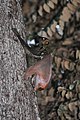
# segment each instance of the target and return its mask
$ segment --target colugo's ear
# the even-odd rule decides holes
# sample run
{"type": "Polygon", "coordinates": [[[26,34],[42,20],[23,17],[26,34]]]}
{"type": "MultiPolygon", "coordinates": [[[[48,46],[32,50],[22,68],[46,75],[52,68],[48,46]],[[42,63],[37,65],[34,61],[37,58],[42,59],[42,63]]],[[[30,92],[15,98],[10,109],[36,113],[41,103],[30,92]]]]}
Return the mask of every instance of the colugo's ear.
{"type": "Polygon", "coordinates": [[[25,75],[24,74],[25,79],[28,79],[28,77],[31,77],[34,73],[35,77],[35,90],[40,89],[38,88],[45,89],[46,88],[50,80],[52,73],[52,56],[50,55],[46,55],[48,56],[44,56],[46,57],[44,58],[38,62],[33,66],[32,66],[26,70],[25,75]]]}

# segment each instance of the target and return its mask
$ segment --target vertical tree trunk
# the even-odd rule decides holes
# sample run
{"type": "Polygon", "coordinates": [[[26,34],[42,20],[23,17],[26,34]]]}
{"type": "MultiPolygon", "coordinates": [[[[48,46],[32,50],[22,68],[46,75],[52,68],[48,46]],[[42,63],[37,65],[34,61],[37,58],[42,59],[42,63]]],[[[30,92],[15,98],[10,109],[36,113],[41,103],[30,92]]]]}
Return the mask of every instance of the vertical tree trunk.
{"type": "Polygon", "coordinates": [[[26,59],[24,51],[16,36],[14,34],[12,30],[12,26],[16,28],[17,28],[21,35],[25,36],[24,34],[25,30],[23,25],[22,18],[21,8],[20,7],[19,0],[0,0],[0,120],[40,120],[38,113],[37,102],[36,98],[33,92],[32,86],[30,85],[30,81],[26,81],[26,86],[24,83],[24,78],[23,78],[25,67],[26,69],[26,59]],[[17,42],[13,40],[15,40],[16,38],[17,42]]]}

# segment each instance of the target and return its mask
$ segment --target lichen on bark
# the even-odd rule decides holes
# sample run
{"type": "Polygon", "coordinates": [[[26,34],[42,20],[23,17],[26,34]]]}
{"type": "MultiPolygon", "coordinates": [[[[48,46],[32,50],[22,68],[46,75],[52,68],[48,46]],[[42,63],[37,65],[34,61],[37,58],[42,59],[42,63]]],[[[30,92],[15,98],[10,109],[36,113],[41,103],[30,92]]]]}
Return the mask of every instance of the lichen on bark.
{"type": "Polygon", "coordinates": [[[26,56],[23,48],[17,38],[14,34],[12,30],[12,26],[18,29],[18,30],[23,37],[25,37],[25,28],[23,24],[22,12],[21,11],[20,5],[18,0],[1,0],[0,3],[0,42],[0,119],[7,120],[40,120],[38,113],[37,103],[37,99],[33,91],[33,89],[30,83],[30,81],[26,81],[24,85],[24,79],[23,77],[26,66],[27,68],[26,60],[26,56]]]}

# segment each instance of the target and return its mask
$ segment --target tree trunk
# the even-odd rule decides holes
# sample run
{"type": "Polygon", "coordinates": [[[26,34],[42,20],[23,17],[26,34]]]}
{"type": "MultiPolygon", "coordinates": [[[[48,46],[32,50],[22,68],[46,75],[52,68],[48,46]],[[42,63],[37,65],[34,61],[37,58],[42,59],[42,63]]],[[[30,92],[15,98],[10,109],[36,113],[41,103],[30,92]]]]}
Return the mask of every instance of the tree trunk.
{"type": "Polygon", "coordinates": [[[18,28],[17,29],[21,35],[25,36],[25,29],[22,20],[22,16],[19,0],[0,0],[0,79],[1,77],[0,82],[0,120],[40,120],[38,113],[37,100],[37,99],[33,91],[33,89],[30,83],[30,81],[25,81],[25,84],[24,81],[24,73],[26,66],[26,56],[23,48],[18,40],[18,39],[14,34],[12,30],[12,27],[18,28]]]}

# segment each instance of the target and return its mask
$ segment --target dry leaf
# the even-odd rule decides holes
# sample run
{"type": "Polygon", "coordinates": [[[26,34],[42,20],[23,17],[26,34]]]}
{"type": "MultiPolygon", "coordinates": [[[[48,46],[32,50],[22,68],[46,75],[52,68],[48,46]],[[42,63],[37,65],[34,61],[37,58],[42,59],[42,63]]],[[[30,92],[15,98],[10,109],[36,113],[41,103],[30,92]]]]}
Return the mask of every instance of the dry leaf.
{"type": "Polygon", "coordinates": [[[69,65],[69,61],[66,61],[65,59],[64,63],[64,67],[69,70],[70,70],[69,65]]]}
{"type": "Polygon", "coordinates": [[[49,102],[53,102],[54,100],[55,99],[51,96],[46,96],[45,102],[47,106],[48,101],[49,102]]]}
{"type": "Polygon", "coordinates": [[[38,36],[45,37],[43,38],[48,38],[48,36],[46,32],[44,31],[40,31],[39,33],[38,31],[38,36]]]}
{"type": "Polygon", "coordinates": [[[58,92],[62,92],[65,88],[63,87],[58,87],[58,92]]]}
{"type": "Polygon", "coordinates": [[[59,24],[62,30],[64,29],[64,22],[61,20],[59,20],[59,24]]]}
{"type": "Polygon", "coordinates": [[[66,93],[66,90],[64,90],[63,89],[62,94],[63,99],[66,93]]]}
{"type": "Polygon", "coordinates": [[[72,92],[70,92],[68,91],[66,95],[66,98],[69,99],[73,97],[72,92]]]}
{"type": "Polygon", "coordinates": [[[38,12],[40,16],[44,16],[43,15],[42,9],[43,10],[42,6],[40,6],[38,12]]]}
{"type": "Polygon", "coordinates": [[[52,86],[48,93],[48,96],[52,96],[53,97],[54,90],[52,86]]]}
{"type": "Polygon", "coordinates": [[[70,99],[70,95],[69,92],[67,92],[66,97],[68,99],[70,99]]]}
{"type": "Polygon", "coordinates": [[[73,43],[72,38],[67,39],[69,38],[67,38],[62,44],[63,45],[71,45],[73,43]]]}
{"type": "Polygon", "coordinates": [[[67,120],[72,120],[71,116],[69,114],[65,113],[64,115],[67,120]]]}
{"type": "Polygon", "coordinates": [[[75,11],[76,11],[74,5],[73,5],[70,3],[68,3],[67,6],[69,9],[72,15],[75,11]]]}
{"type": "Polygon", "coordinates": [[[59,57],[58,56],[56,63],[57,61],[56,65],[57,63],[57,72],[58,72],[60,67],[61,61],[62,59],[59,57]]]}
{"type": "Polygon", "coordinates": [[[48,26],[47,31],[47,33],[51,38],[53,34],[50,28],[48,26]]]}
{"type": "Polygon", "coordinates": [[[54,20],[50,27],[53,33],[54,32],[55,33],[56,32],[56,28],[57,22],[55,21],[54,20]]]}
{"type": "Polygon", "coordinates": [[[73,0],[72,3],[75,7],[78,7],[78,3],[77,2],[73,0]]]}
{"type": "Polygon", "coordinates": [[[75,105],[73,101],[71,104],[70,102],[68,106],[71,112],[75,109],[75,105]]]}
{"type": "Polygon", "coordinates": [[[70,63],[70,71],[74,70],[75,66],[75,63],[71,62],[70,63]]]}
{"type": "Polygon", "coordinates": [[[50,0],[54,3],[57,4],[58,2],[58,0],[50,0]]]}
{"type": "Polygon", "coordinates": [[[35,90],[39,89],[40,88],[45,89],[49,82],[52,74],[52,56],[51,55],[47,55],[46,57],[38,62],[33,66],[32,66],[26,70],[25,75],[25,79],[29,79],[27,78],[30,77],[33,75],[35,75],[36,80],[35,81],[35,90]]]}
{"type": "Polygon", "coordinates": [[[47,3],[50,8],[54,9],[54,3],[52,1],[48,1],[48,3],[47,3]]]}
{"type": "Polygon", "coordinates": [[[50,13],[50,9],[48,5],[46,3],[43,5],[43,9],[48,13],[50,13]]]}
{"type": "Polygon", "coordinates": [[[70,19],[71,15],[69,9],[66,7],[65,6],[62,12],[63,16],[66,15],[68,20],[70,19]]]}

